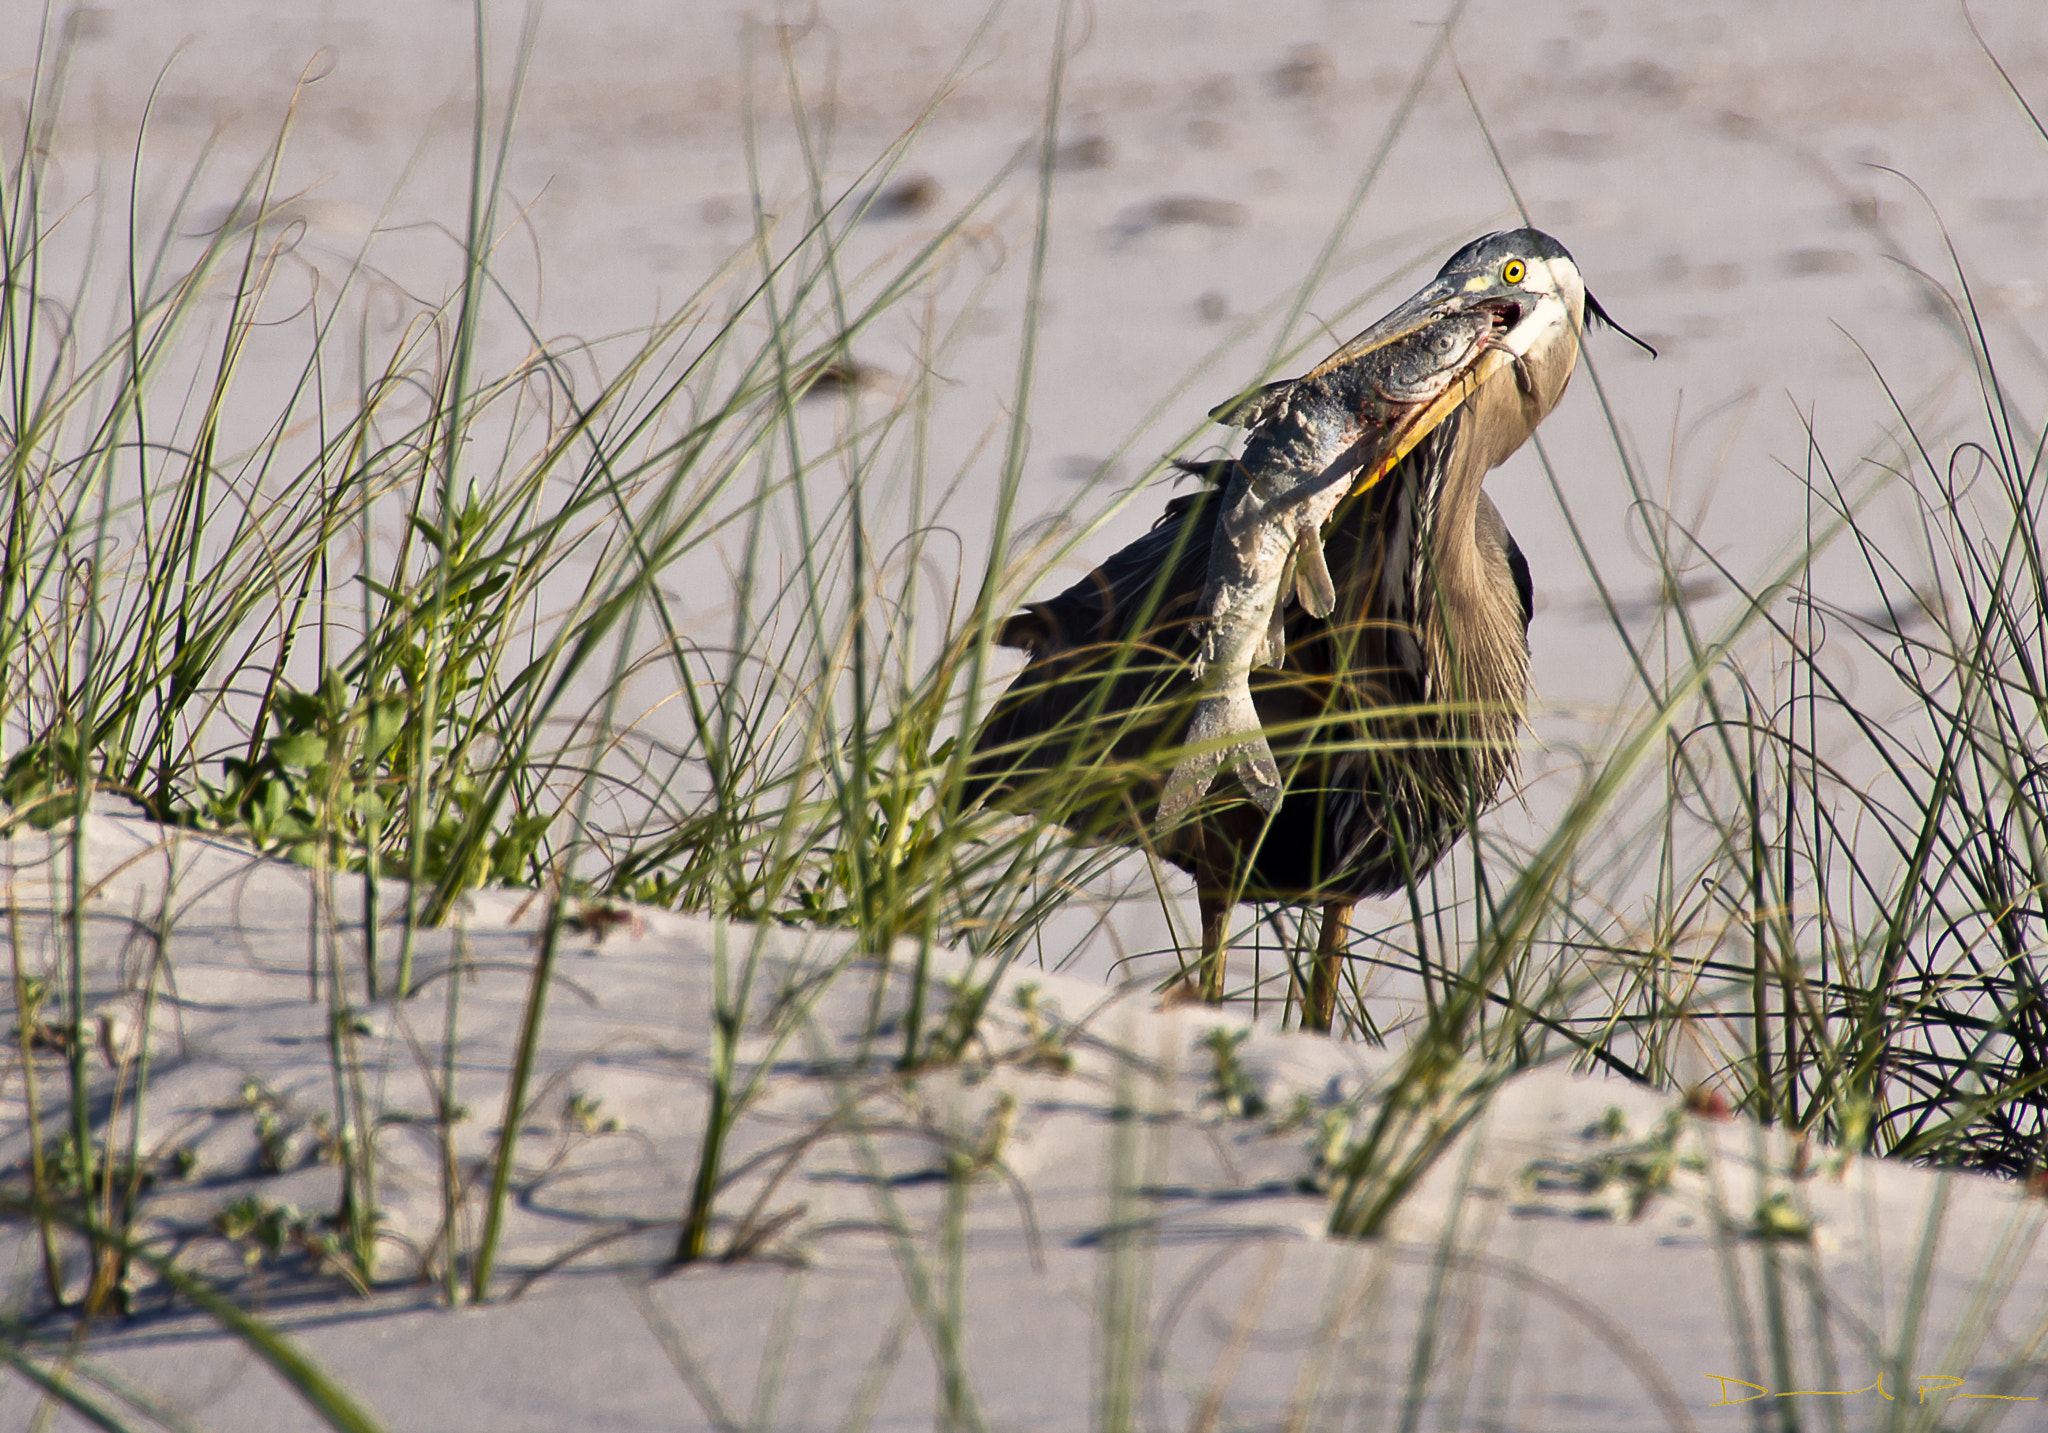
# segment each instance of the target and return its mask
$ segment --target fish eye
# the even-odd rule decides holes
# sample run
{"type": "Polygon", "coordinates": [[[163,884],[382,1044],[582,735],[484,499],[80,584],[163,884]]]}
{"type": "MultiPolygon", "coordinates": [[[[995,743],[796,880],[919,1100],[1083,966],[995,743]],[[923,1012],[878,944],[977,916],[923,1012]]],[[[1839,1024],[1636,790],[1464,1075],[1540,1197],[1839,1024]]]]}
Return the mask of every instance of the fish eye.
{"type": "Polygon", "coordinates": [[[1510,284],[1519,284],[1527,274],[1526,266],[1521,259],[1510,259],[1503,266],[1501,270],[1501,277],[1504,282],[1510,284]]]}

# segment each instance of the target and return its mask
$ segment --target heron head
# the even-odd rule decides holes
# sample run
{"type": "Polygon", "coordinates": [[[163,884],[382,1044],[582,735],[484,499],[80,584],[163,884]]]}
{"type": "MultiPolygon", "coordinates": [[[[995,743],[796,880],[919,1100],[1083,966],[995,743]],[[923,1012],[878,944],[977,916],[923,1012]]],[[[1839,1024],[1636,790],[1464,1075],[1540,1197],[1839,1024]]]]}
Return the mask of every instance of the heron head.
{"type": "Polygon", "coordinates": [[[1534,228],[1483,235],[1454,253],[1426,286],[1319,366],[1317,374],[1346,364],[1448,317],[1482,312],[1492,320],[1490,339],[1457,381],[1447,381],[1439,397],[1402,415],[1376,462],[1364,471],[1357,490],[1371,486],[1469,396],[1477,384],[1511,364],[1525,398],[1534,406],[1523,419],[1532,428],[1560,398],[1578,358],[1580,340],[1588,319],[1613,327],[1641,345],[1611,320],[1588,291],[1573,257],[1556,239],[1534,228]]]}
{"type": "Polygon", "coordinates": [[[1546,360],[1569,363],[1576,358],[1577,338],[1584,328],[1587,296],[1583,277],[1568,251],[1557,240],[1533,228],[1488,235],[1467,245],[1451,257],[1425,292],[1425,306],[1436,313],[1483,311],[1493,316],[1496,345],[1520,360],[1548,367],[1546,360]]]}
{"type": "Polygon", "coordinates": [[[1605,318],[1597,303],[1590,300],[1577,265],[1563,245],[1540,230],[1522,229],[1485,235],[1455,252],[1425,287],[1350,342],[1320,368],[1355,359],[1448,316],[1483,311],[1493,319],[1493,347],[1518,361],[1543,365],[1563,361],[1568,372],[1577,355],[1578,338],[1589,315],[1605,318]]]}

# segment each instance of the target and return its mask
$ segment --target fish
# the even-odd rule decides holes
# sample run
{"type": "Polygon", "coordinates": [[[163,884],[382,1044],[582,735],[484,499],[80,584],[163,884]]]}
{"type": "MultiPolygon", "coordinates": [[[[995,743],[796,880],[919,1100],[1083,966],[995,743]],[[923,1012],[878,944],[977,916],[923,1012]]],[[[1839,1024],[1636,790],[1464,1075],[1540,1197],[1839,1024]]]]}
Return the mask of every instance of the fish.
{"type": "Polygon", "coordinates": [[[1167,779],[1157,811],[1161,826],[1177,824],[1207,792],[1226,763],[1259,808],[1271,815],[1280,801],[1282,781],[1250,693],[1249,676],[1254,666],[1279,666],[1284,657],[1285,593],[1316,618],[1329,616],[1337,596],[1323,550],[1321,528],[1344,498],[1377,482],[1486,377],[1514,359],[1494,341],[1495,319],[1483,309],[1446,314],[1366,347],[1363,335],[1303,378],[1268,385],[1240,402],[1222,405],[1210,416],[1252,430],[1243,453],[1233,465],[1212,543],[1201,610],[1202,638],[1189,675],[1204,686],[1185,735],[1183,755],[1167,779]]]}

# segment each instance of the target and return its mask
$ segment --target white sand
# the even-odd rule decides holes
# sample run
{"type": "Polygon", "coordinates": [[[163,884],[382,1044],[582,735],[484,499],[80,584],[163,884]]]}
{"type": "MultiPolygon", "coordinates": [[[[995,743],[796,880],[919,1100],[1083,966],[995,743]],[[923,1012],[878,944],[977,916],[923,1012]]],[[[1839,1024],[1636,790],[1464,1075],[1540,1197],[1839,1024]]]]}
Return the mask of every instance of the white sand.
{"type": "MultiPolygon", "coordinates": [[[[1578,1181],[1615,1142],[1589,1132],[1611,1106],[1639,1137],[1672,1101],[1550,1069],[1514,1081],[1493,1105],[1476,1146],[1459,1145],[1403,1209],[1389,1237],[1365,1246],[1330,1242],[1323,1197],[1301,1191],[1317,1117],[1368,1087],[1389,1059],[1354,1045],[1257,1031],[1239,1050],[1268,1110],[1258,1118],[1228,1116],[1214,1099],[1214,1061],[1200,1037],[1243,1017],[1013,970],[991,1004],[992,1018],[959,1067],[905,1083],[845,1059],[866,1025],[873,965],[856,964],[826,989],[805,1032],[778,1053],[728,1152],[713,1250],[726,1248],[756,1199],[768,1222],[782,1220],[750,1261],[664,1275],[701,1139],[715,951],[737,965],[757,933],[765,943],[743,1075],[769,1054],[761,1035],[778,994],[846,958],[839,936],[719,927],[643,911],[599,941],[573,937],[562,956],[497,1286],[503,1303],[449,1313],[416,1280],[440,1220],[439,1163],[430,1129],[392,1126],[381,1137],[387,1285],[364,1301],[300,1260],[262,1267],[239,1286],[396,1428],[477,1429],[705,1427],[638,1298],[667,1311],[684,1347],[728,1406],[745,1410],[780,1308],[787,1353],[773,1427],[835,1427],[879,1348],[896,1337],[901,1357],[884,1381],[878,1426],[926,1426],[936,1383],[906,1268],[940,1282],[946,1130],[972,1146],[1000,1100],[1015,1101],[996,1163],[969,1186],[963,1320],[973,1395],[991,1427],[1084,1427],[1109,1309],[1142,1330],[1140,1387],[1159,1426],[1182,1426],[1213,1393],[1235,1421],[1398,1405],[1441,1240],[1455,1250],[1428,1386],[1434,1396],[1500,1401],[1511,1427],[1623,1429],[1737,1426],[1709,1374],[1770,1386],[1745,1348],[1765,1327],[1757,1208],[1773,1194],[1813,1233],[1772,1244],[1805,1346],[1808,1277],[1825,1282],[1843,1388],[1867,1389],[1897,1322],[1936,1191],[1930,1311],[1908,1370],[1969,1379],[1968,1391],[2048,1395],[2038,1370],[2024,1388],[1998,1388],[1996,1372],[2048,1327],[2048,1263],[2034,1251],[2048,1207],[2011,1186],[1815,1152],[1806,1178],[1777,1138],[1738,1123],[1691,1123],[1680,1152],[1713,1150],[1706,1171],[1687,1170],[1633,1222],[1615,1216],[1627,1182],[1578,1181]],[[1037,1069],[1014,996],[1036,982],[1071,1073],[1037,1069]],[[1105,1302],[1118,1231],[1129,1231],[1141,1278],[1129,1305],[1105,1302]],[[1125,1099],[1147,1113],[1115,1206],[1117,1119],[1125,1099]],[[749,1156],[839,1122],[806,1143],[766,1192],[749,1156]],[[610,1132],[580,1130],[565,1110],[574,1094],[610,1132]],[[913,1230],[905,1253],[877,1225],[913,1230]]],[[[334,933],[352,965],[361,947],[360,883],[335,881],[336,908],[316,907],[308,873],[114,814],[95,819],[91,958],[98,1011],[132,1010],[153,927],[176,979],[157,1021],[145,1145],[193,1150],[197,1168],[153,1191],[144,1228],[175,1242],[185,1267],[235,1280],[237,1254],[208,1222],[237,1196],[332,1208],[338,1173],[304,1150],[285,1174],[263,1174],[251,1115],[239,1102],[245,1080],[269,1085],[299,1117],[331,1106],[323,1004],[306,1000],[308,932],[334,933]]],[[[461,986],[458,1135],[465,1169],[489,1150],[531,963],[539,912],[515,894],[487,894],[422,945],[420,969],[443,970],[458,939],[478,968],[461,986]]],[[[169,1397],[208,1428],[280,1429],[314,1425],[241,1347],[144,1281],[138,1318],[102,1324],[89,1355],[169,1397]]],[[[429,1111],[447,980],[400,1009],[372,1008],[364,1064],[390,1115],[429,1111]]],[[[52,931],[36,842],[16,841],[10,876],[27,954],[47,960],[52,931]]],[[[33,1307],[40,1276],[31,1240],[10,1236],[12,1298],[33,1307]]],[[[18,1080],[8,1081],[0,1159],[26,1156],[18,1080]]],[[[21,1383],[0,1385],[0,1426],[23,1426],[35,1401],[21,1383]]],[[[905,980],[887,986],[879,1046],[898,1049],[905,980]]]]}

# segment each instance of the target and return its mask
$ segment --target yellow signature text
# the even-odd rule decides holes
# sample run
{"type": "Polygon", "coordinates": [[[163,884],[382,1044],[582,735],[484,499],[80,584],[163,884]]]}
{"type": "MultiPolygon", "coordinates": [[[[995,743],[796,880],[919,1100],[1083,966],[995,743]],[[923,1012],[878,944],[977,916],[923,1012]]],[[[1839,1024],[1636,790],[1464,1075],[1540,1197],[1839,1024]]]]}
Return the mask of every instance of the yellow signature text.
{"type": "MultiPolygon", "coordinates": [[[[1720,1385],[1721,1398],[1710,1406],[1721,1406],[1756,1401],[1763,1398],[1846,1397],[1875,1392],[1887,1401],[1896,1401],[1895,1395],[1885,1389],[1882,1375],[1869,1387],[1852,1390],[1798,1390],[1775,1393],[1762,1385],[1723,1375],[1702,1375],[1720,1385]],[[1730,1396],[1731,1387],[1754,1390],[1743,1396],[1730,1396]]],[[[1925,1404],[1930,1394],[1947,1397],[1952,1400],[1969,1399],[1996,1401],[2041,1401],[2035,1397],[1959,1392],[1966,1380],[1952,1375],[1915,1375],[1914,1380],[1918,1387],[1918,1402],[1925,1404]]]]}

